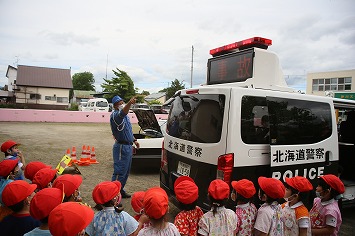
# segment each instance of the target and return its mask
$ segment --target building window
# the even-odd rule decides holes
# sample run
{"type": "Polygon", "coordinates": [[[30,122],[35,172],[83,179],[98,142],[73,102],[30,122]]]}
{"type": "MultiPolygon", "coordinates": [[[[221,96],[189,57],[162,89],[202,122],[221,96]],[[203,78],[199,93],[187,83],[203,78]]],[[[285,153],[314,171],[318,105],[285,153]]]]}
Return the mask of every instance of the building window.
{"type": "Polygon", "coordinates": [[[56,101],[56,97],[52,96],[45,96],[45,100],[50,101],[56,101]]]}
{"type": "Polygon", "coordinates": [[[30,94],[30,99],[33,100],[40,100],[41,99],[41,95],[39,94],[30,94]]]}
{"type": "Polygon", "coordinates": [[[312,84],[312,91],[347,91],[351,90],[352,78],[350,77],[345,77],[340,78],[333,78],[317,79],[313,79],[312,84]]]}
{"type": "Polygon", "coordinates": [[[68,98],[66,97],[57,97],[57,102],[60,103],[68,103],[68,98]]]}

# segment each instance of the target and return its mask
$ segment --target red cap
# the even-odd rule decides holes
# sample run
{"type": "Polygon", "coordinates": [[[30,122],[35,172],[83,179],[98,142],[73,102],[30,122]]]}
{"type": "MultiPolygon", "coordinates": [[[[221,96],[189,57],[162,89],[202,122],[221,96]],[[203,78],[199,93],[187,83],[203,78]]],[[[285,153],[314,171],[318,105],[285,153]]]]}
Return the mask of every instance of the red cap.
{"type": "Polygon", "coordinates": [[[215,179],[217,180],[213,180],[210,184],[208,190],[209,195],[216,200],[221,200],[226,199],[229,197],[230,189],[228,184],[222,180],[220,179],[215,179]]]}
{"type": "Polygon", "coordinates": [[[1,151],[5,153],[6,151],[15,145],[19,145],[19,144],[12,140],[9,140],[5,142],[1,145],[1,151]]]}
{"type": "Polygon", "coordinates": [[[94,217],[94,211],[89,207],[76,202],[66,202],[60,204],[51,211],[49,215],[48,224],[50,232],[53,236],[71,236],[76,235],[88,226],[94,217]]]}
{"type": "Polygon", "coordinates": [[[198,197],[198,188],[193,179],[187,176],[179,176],[181,177],[177,178],[174,184],[174,190],[178,201],[184,204],[190,204],[196,201],[198,197]]]}
{"type": "Polygon", "coordinates": [[[82,182],[82,177],[78,175],[77,175],[63,174],[65,175],[58,176],[54,182],[53,185],[53,187],[61,189],[64,184],[64,192],[66,197],[68,197],[70,196],[78,189],[82,182]]]}
{"type": "Polygon", "coordinates": [[[30,184],[23,180],[16,180],[6,185],[2,193],[2,199],[3,203],[7,206],[11,206],[16,204],[24,200],[34,192],[34,190],[38,187],[34,184],[30,184]]]}
{"type": "Polygon", "coordinates": [[[145,194],[143,203],[144,207],[145,214],[154,219],[159,219],[165,215],[168,209],[168,197],[166,193],[162,188],[158,187],[155,187],[148,189],[145,194]]]}
{"type": "Polygon", "coordinates": [[[92,193],[93,200],[94,200],[96,204],[103,204],[110,201],[111,200],[118,195],[121,189],[121,183],[118,181],[111,182],[112,181],[104,181],[95,186],[92,193]],[[117,182],[120,184],[118,186],[117,182]]]}
{"type": "Polygon", "coordinates": [[[144,191],[138,191],[133,194],[131,200],[131,205],[135,213],[140,214],[143,208],[143,204],[145,193],[144,191]]]}
{"type": "Polygon", "coordinates": [[[3,177],[7,177],[11,172],[18,164],[18,159],[13,160],[9,159],[7,159],[0,162],[0,176],[3,177]]]}
{"type": "Polygon", "coordinates": [[[51,166],[49,166],[42,162],[38,161],[34,161],[29,163],[28,163],[25,168],[24,173],[25,178],[26,178],[32,181],[34,176],[40,169],[47,168],[51,168],[51,166]]]}
{"type": "Polygon", "coordinates": [[[285,188],[283,184],[280,180],[272,178],[260,177],[258,179],[258,183],[260,187],[265,193],[265,194],[274,199],[276,199],[283,198],[285,194],[285,188]]]}
{"type": "Polygon", "coordinates": [[[35,184],[37,184],[38,188],[38,189],[42,189],[47,187],[49,183],[53,180],[56,175],[57,171],[56,169],[42,168],[44,169],[39,170],[34,176],[32,183],[35,184]]]}
{"type": "Polygon", "coordinates": [[[244,179],[242,179],[238,181],[232,181],[231,186],[232,184],[232,186],[238,194],[242,195],[244,198],[248,199],[252,197],[253,197],[256,192],[256,190],[254,184],[250,180],[244,179]]]}
{"type": "Polygon", "coordinates": [[[345,192],[345,188],[343,183],[337,176],[330,174],[325,175],[318,178],[322,178],[332,189],[336,190],[339,194],[343,194],[345,192]]]}
{"type": "Polygon", "coordinates": [[[307,178],[300,176],[294,176],[296,177],[288,178],[286,176],[285,180],[288,185],[293,188],[300,192],[305,192],[313,190],[313,187],[309,180],[307,178]]]}
{"type": "Polygon", "coordinates": [[[36,219],[41,220],[49,216],[50,212],[57,206],[62,203],[64,196],[64,195],[63,191],[57,188],[45,188],[36,193],[34,197],[32,199],[30,205],[30,213],[32,217],[36,219]]]}

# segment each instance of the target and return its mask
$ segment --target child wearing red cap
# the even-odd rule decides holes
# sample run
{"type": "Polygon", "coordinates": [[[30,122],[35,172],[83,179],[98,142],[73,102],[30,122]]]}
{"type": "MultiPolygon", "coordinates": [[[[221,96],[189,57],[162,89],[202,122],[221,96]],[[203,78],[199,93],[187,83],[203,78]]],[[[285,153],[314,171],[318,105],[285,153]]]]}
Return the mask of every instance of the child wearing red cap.
{"type": "Polygon", "coordinates": [[[255,206],[251,201],[256,192],[255,186],[252,181],[245,179],[237,181],[232,181],[231,186],[232,184],[233,190],[231,194],[231,199],[236,202],[236,214],[238,218],[237,225],[237,236],[245,236],[252,235],[257,212],[257,208],[255,206]]]}
{"type": "Polygon", "coordinates": [[[55,188],[45,188],[36,193],[32,200],[30,204],[30,213],[33,218],[40,220],[41,224],[40,226],[23,235],[26,236],[36,236],[40,235],[43,236],[47,235],[50,236],[51,234],[49,230],[48,222],[48,218],[51,211],[57,206],[62,203],[63,197],[63,191],[59,189],[55,188]]]}
{"type": "Polygon", "coordinates": [[[216,179],[211,182],[208,189],[208,195],[210,200],[211,206],[211,210],[203,215],[199,222],[199,228],[198,233],[201,235],[217,235],[221,236],[230,235],[235,235],[237,228],[237,222],[238,220],[235,212],[224,207],[228,199],[230,193],[230,189],[228,184],[222,180],[216,179]]]}
{"type": "Polygon", "coordinates": [[[345,193],[345,188],[343,182],[336,176],[331,174],[327,174],[329,175],[320,176],[318,185],[316,188],[316,192],[317,198],[314,199],[313,207],[310,212],[311,225],[312,229],[312,235],[330,235],[334,236],[338,234],[342,220],[340,210],[338,204],[337,199],[341,198],[341,194],[345,193]]]}
{"type": "Polygon", "coordinates": [[[89,207],[80,203],[74,202],[65,202],[57,206],[50,212],[48,220],[48,224],[50,232],[53,236],[85,236],[85,228],[89,225],[92,220],[94,216],[94,211],[89,207]]]}
{"type": "Polygon", "coordinates": [[[96,204],[102,205],[103,209],[96,213],[93,220],[86,229],[86,233],[91,236],[96,235],[137,235],[139,230],[143,227],[144,217],[141,217],[139,224],[135,219],[122,209],[117,208],[120,203],[122,197],[120,192],[121,188],[121,183],[118,181],[104,181],[95,186],[92,193],[92,197],[96,204]]]}
{"type": "Polygon", "coordinates": [[[201,218],[204,214],[200,207],[197,206],[198,192],[198,188],[193,179],[187,176],[181,176],[177,178],[174,184],[174,190],[176,197],[179,202],[179,208],[183,210],[176,215],[174,223],[181,235],[196,236],[198,229],[198,224],[201,218]]]}
{"type": "Polygon", "coordinates": [[[40,222],[32,217],[29,212],[31,200],[35,194],[34,191],[36,189],[36,185],[27,183],[26,181],[20,180],[16,180],[6,185],[3,191],[2,196],[2,200],[5,205],[11,209],[14,213],[5,217],[1,223],[0,221],[0,231],[2,235],[22,235],[26,233],[39,226],[40,222]]]}
{"type": "Polygon", "coordinates": [[[2,193],[6,185],[13,181],[15,174],[18,170],[19,169],[17,160],[4,160],[0,162],[0,223],[3,219],[3,218],[11,214],[12,214],[12,210],[3,204],[2,199],[2,193]]]}
{"type": "Polygon", "coordinates": [[[29,163],[28,163],[25,168],[24,171],[24,175],[28,180],[33,181],[34,176],[40,169],[47,168],[53,168],[50,166],[45,164],[45,163],[38,161],[33,161],[29,163]]]}
{"type": "Polygon", "coordinates": [[[133,210],[135,213],[134,217],[138,222],[140,218],[144,213],[143,203],[145,192],[143,191],[138,191],[133,194],[131,200],[131,206],[133,210]]]}
{"type": "Polygon", "coordinates": [[[1,150],[5,155],[5,156],[4,160],[13,160],[18,159],[18,162],[19,170],[16,175],[15,178],[17,180],[23,180],[24,178],[23,170],[25,169],[26,161],[25,163],[25,158],[21,151],[18,149],[19,144],[12,140],[8,140],[1,145],[1,150]]]}
{"type": "Polygon", "coordinates": [[[281,217],[281,207],[278,200],[284,197],[285,193],[285,188],[283,184],[280,180],[272,178],[260,177],[258,178],[259,190],[259,199],[265,203],[258,209],[257,216],[254,227],[254,234],[257,236],[261,235],[280,236],[284,235],[283,224],[281,217]]]}
{"type": "Polygon", "coordinates": [[[310,196],[310,192],[313,188],[313,187],[307,178],[299,176],[294,177],[285,179],[285,194],[284,198],[286,201],[286,203],[282,204],[282,220],[284,224],[284,234],[291,236],[311,236],[311,229],[308,209],[303,203],[307,203],[310,196]]]}
{"type": "Polygon", "coordinates": [[[145,194],[143,203],[145,215],[149,217],[151,225],[146,227],[139,231],[138,236],[179,236],[180,234],[178,230],[175,225],[167,221],[166,216],[168,212],[168,197],[166,193],[162,188],[158,187],[154,187],[147,190],[145,194]]]}
{"type": "Polygon", "coordinates": [[[63,202],[67,202],[71,201],[76,202],[81,202],[82,198],[80,197],[80,193],[79,188],[82,182],[82,177],[78,175],[75,175],[65,174],[59,176],[55,179],[53,183],[53,187],[56,188],[63,189],[63,185],[64,187],[64,192],[65,196],[63,202]]]}
{"type": "Polygon", "coordinates": [[[53,183],[57,177],[57,171],[56,169],[44,168],[37,171],[37,172],[34,176],[32,183],[35,184],[37,184],[37,190],[39,190],[50,187],[51,188],[53,183]]]}

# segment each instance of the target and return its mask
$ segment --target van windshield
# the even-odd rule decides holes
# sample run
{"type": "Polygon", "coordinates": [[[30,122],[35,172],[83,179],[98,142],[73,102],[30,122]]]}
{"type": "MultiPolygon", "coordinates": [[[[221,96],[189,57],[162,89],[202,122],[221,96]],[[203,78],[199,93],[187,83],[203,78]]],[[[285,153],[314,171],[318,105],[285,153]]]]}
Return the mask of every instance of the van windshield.
{"type": "Polygon", "coordinates": [[[174,99],[170,109],[170,113],[167,124],[167,133],[171,136],[186,140],[203,143],[214,143],[219,142],[221,135],[225,103],[225,96],[216,94],[208,95],[194,94],[192,95],[182,95],[174,99]]]}
{"type": "Polygon", "coordinates": [[[97,107],[108,107],[108,102],[102,101],[98,101],[96,104],[97,107]]]}

